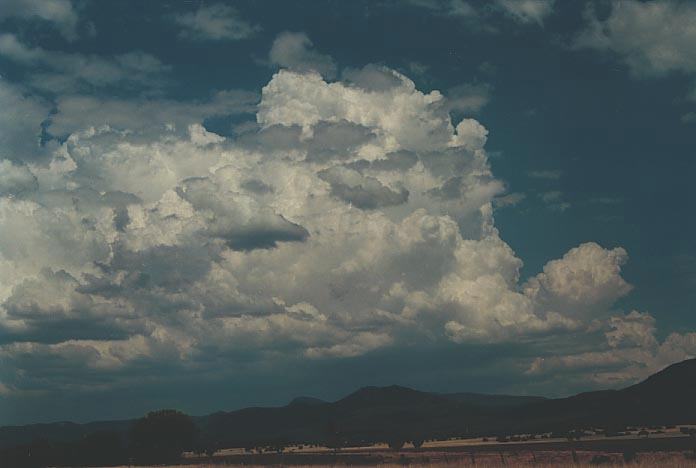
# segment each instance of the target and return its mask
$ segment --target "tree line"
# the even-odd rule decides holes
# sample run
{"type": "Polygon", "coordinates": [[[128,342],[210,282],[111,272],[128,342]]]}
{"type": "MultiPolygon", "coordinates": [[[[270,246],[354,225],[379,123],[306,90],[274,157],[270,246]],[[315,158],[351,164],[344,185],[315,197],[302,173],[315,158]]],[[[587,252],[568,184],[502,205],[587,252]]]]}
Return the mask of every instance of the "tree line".
{"type": "MultiPolygon", "coordinates": [[[[0,449],[0,467],[35,468],[49,466],[101,466],[175,464],[180,461],[184,452],[191,452],[200,456],[206,455],[212,456],[217,448],[217,444],[197,427],[191,417],[179,411],[169,409],[152,412],[133,422],[126,432],[104,431],[91,433],[77,440],[66,442],[36,439],[29,443],[0,449]]],[[[341,433],[333,422],[329,422],[328,426],[325,430],[323,440],[315,442],[337,451],[352,444],[341,433]]],[[[424,441],[423,437],[401,437],[392,435],[386,442],[392,450],[399,450],[409,441],[416,448],[420,448],[424,441]]],[[[284,441],[277,440],[263,450],[282,453],[287,445],[284,441]]],[[[259,448],[247,447],[246,452],[260,451],[259,448]]],[[[375,441],[360,441],[364,444],[371,444],[375,441]]]]}
{"type": "Polygon", "coordinates": [[[185,451],[205,452],[201,445],[200,433],[192,419],[184,413],[174,410],[162,410],[149,413],[134,422],[126,434],[110,431],[102,431],[89,434],[78,440],[69,442],[59,442],[37,439],[29,443],[7,448],[0,450],[0,466],[6,467],[27,468],[50,466],[110,466],[130,464],[161,464],[177,462],[185,451]]]}

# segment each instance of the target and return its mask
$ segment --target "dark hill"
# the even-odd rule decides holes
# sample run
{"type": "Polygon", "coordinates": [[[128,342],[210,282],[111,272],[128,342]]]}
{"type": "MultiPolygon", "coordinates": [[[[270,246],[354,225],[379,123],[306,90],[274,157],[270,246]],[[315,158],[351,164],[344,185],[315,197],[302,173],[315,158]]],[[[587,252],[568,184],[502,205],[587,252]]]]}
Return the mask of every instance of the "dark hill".
{"type": "Polygon", "coordinates": [[[582,393],[571,397],[546,401],[522,407],[514,411],[511,416],[518,419],[519,425],[534,429],[539,428],[566,429],[579,426],[622,427],[629,425],[663,425],[696,422],[696,359],[690,359],[670,366],[639,383],[620,390],[611,390],[582,393]]]}
{"type": "Polygon", "coordinates": [[[529,404],[542,402],[548,399],[544,397],[534,396],[521,396],[507,395],[487,394],[463,392],[459,393],[439,394],[444,398],[461,403],[471,404],[476,406],[497,408],[506,407],[517,407],[529,404]]]}
{"type": "Polygon", "coordinates": [[[327,403],[325,401],[317,398],[304,396],[300,396],[302,397],[297,397],[290,401],[289,406],[313,406],[325,404],[327,403]]]}
{"type": "Polygon", "coordinates": [[[691,359],[671,365],[659,372],[649,377],[644,381],[624,389],[623,392],[628,395],[634,395],[646,398],[665,398],[683,400],[694,402],[694,395],[696,388],[696,359],[691,359]]]}
{"type": "MultiPolygon", "coordinates": [[[[424,392],[400,386],[378,387],[365,387],[335,402],[326,402],[312,397],[298,397],[282,408],[250,408],[229,412],[219,412],[194,419],[206,444],[222,446],[250,446],[299,442],[325,443],[339,439],[344,443],[362,443],[368,441],[383,441],[393,437],[413,438],[422,437],[426,438],[471,435],[488,435],[554,431],[593,427],[620,428],[630,425],[658,425],[696,423],[696,358],[667,367],[642,382],[624,389],[582,393],[568,398],[548,399],[537,397],[462,393],[444,394],[424,392]]],[[[0,447],[20,444],[39,438],[59,441],[74,440],[93,432],[109,430],[124,434],[132,421],[107,421],[86,424],[60,423],[5,427],[0,428],[0,447]]]]}

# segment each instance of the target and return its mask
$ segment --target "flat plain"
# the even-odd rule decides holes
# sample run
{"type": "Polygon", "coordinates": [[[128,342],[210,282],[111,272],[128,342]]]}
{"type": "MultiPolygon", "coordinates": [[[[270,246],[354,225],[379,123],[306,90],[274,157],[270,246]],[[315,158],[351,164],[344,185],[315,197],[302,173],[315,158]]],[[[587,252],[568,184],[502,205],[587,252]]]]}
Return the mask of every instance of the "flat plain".
{"type": "Polygon", "coordinates": [[[392,450],[385,444],[343,448],[337,451],[326,447],[301,445],[286,447],[281,454],[260,448],[250,449],[234,448],[219,450],[211,457],[201,457],[187,452],[179,466],[198,467],[228,465],[261,466],[382,466],[386,467],[407,466],[438,467],[461,466],[495,467],[538,466],[570,467],[587,466],[682,467],[696,467],[696,452],[694,448],[694,439],[673,429],[645,435],[638,435],[639,430],[623,436],[609,437],[600,434],[587,436],[580,440],[572,440],[545,437],[512,442],[500,442],[486,438],[435,440],[427,441],[418,450],[409,443],[399,450],[392,450]]]}

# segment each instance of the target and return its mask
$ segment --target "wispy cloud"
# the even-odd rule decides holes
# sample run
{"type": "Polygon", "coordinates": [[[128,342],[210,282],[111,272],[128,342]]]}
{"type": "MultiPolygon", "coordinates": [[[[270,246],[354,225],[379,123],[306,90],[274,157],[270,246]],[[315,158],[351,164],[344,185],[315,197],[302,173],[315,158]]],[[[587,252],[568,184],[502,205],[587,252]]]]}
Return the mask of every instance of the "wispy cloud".
{"type": "Polygon", "coordinates": [[[234,8],[226,4],[219,3],[207,5],[201,5],[197,10],[178,14],[173,17],[174,22],[181,26],[180,37],[198,41],[241,40],[254,36],[261,30],[260,26],[251,23],[241,18],[239,12],[234,8]]]}
{"type": "Polygon", "coordinates": [[[567,202],[563,199],[563,194],[559,191],[550,191],[539,194],[539,198],[545,203],[548,208],[554,211],[564,212],[571,207],[571,204],[567,202]]]}
{"type": "Polygon", "coordinates": [[[81,89],[90,89],[118,85],[124,87],[134,86],[153,87],[160,85],[164,73],[168,72],[171,68],[152,55],[139,51],[135,51],[108,57],[46,50],[40,47],[32,47],[20,42],[14,34],[0,34],[0,55],[29,68],[32,76],[30,83],[33,87],[58,93],[71,92],[81,89]]]}
{"type": "Polygon", "coordinates": [[[538,179],[557,180],[561,178],[563,174],[563,172],[559,170],[533,170],[526,173],[528,177],[538,179]]]}

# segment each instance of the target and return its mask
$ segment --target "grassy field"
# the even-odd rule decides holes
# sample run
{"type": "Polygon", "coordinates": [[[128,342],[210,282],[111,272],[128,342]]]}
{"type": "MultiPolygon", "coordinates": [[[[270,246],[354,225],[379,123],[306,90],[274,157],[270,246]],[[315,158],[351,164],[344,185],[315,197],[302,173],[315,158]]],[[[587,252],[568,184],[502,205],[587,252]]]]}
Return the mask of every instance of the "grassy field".
{"type": "Polygon", "coordinates": [[[461,466],[494,467],[539,466],[567,467],[590,466],[678,467],[696,467],[694,439],[673,430],[642,437],[635,433],[617,437],[609,437],[590,435],[578,441],[547,438],[503,443],[485,439],[455,439],[426,442],[419,450],[408,444],[398,451],[391,450],[384,444],[345,448],[335,452],[325,447],[307,446],[286,447],[283,453],[261,452],[249,453],[241,449],[220,450],[212,457],[197,457],[189,453],[183,464],[189,466],[207,466],[234,465],[257,466],[409,466],[438,467],[461,466]]]}
{"type": "MultiPolygon", "coordinates": [[[[314,458],[306,464],[298,464],[283,462],[279,459],[260,460],[256,463],[246,464],[244,466],[292,466],[296,467],[337,466],[362,466],[401,467],[405,466],[420,467],[451,467],[460,466],[493,467],[529,467],[538,466],[561,467],[587,467],[594,466],[617,467],[696,467],[696,461],[688,458],[681,452],[638,453],[633,461],[625,462],[622,453],[594,452],[576,451],[574,462],[572,452],[548,451],[505,453],[484,452],[472,454],[425,451],[416,455],[412,454],[407,455],[396,453],[371,463],[361,463],[357,460],[334,458],[314,458]]],[[[197,464],[183,465],[191,467],[207,466],[213,468],[220,466],[221,459],[215,463],[202,461],[197,464]]]]}

